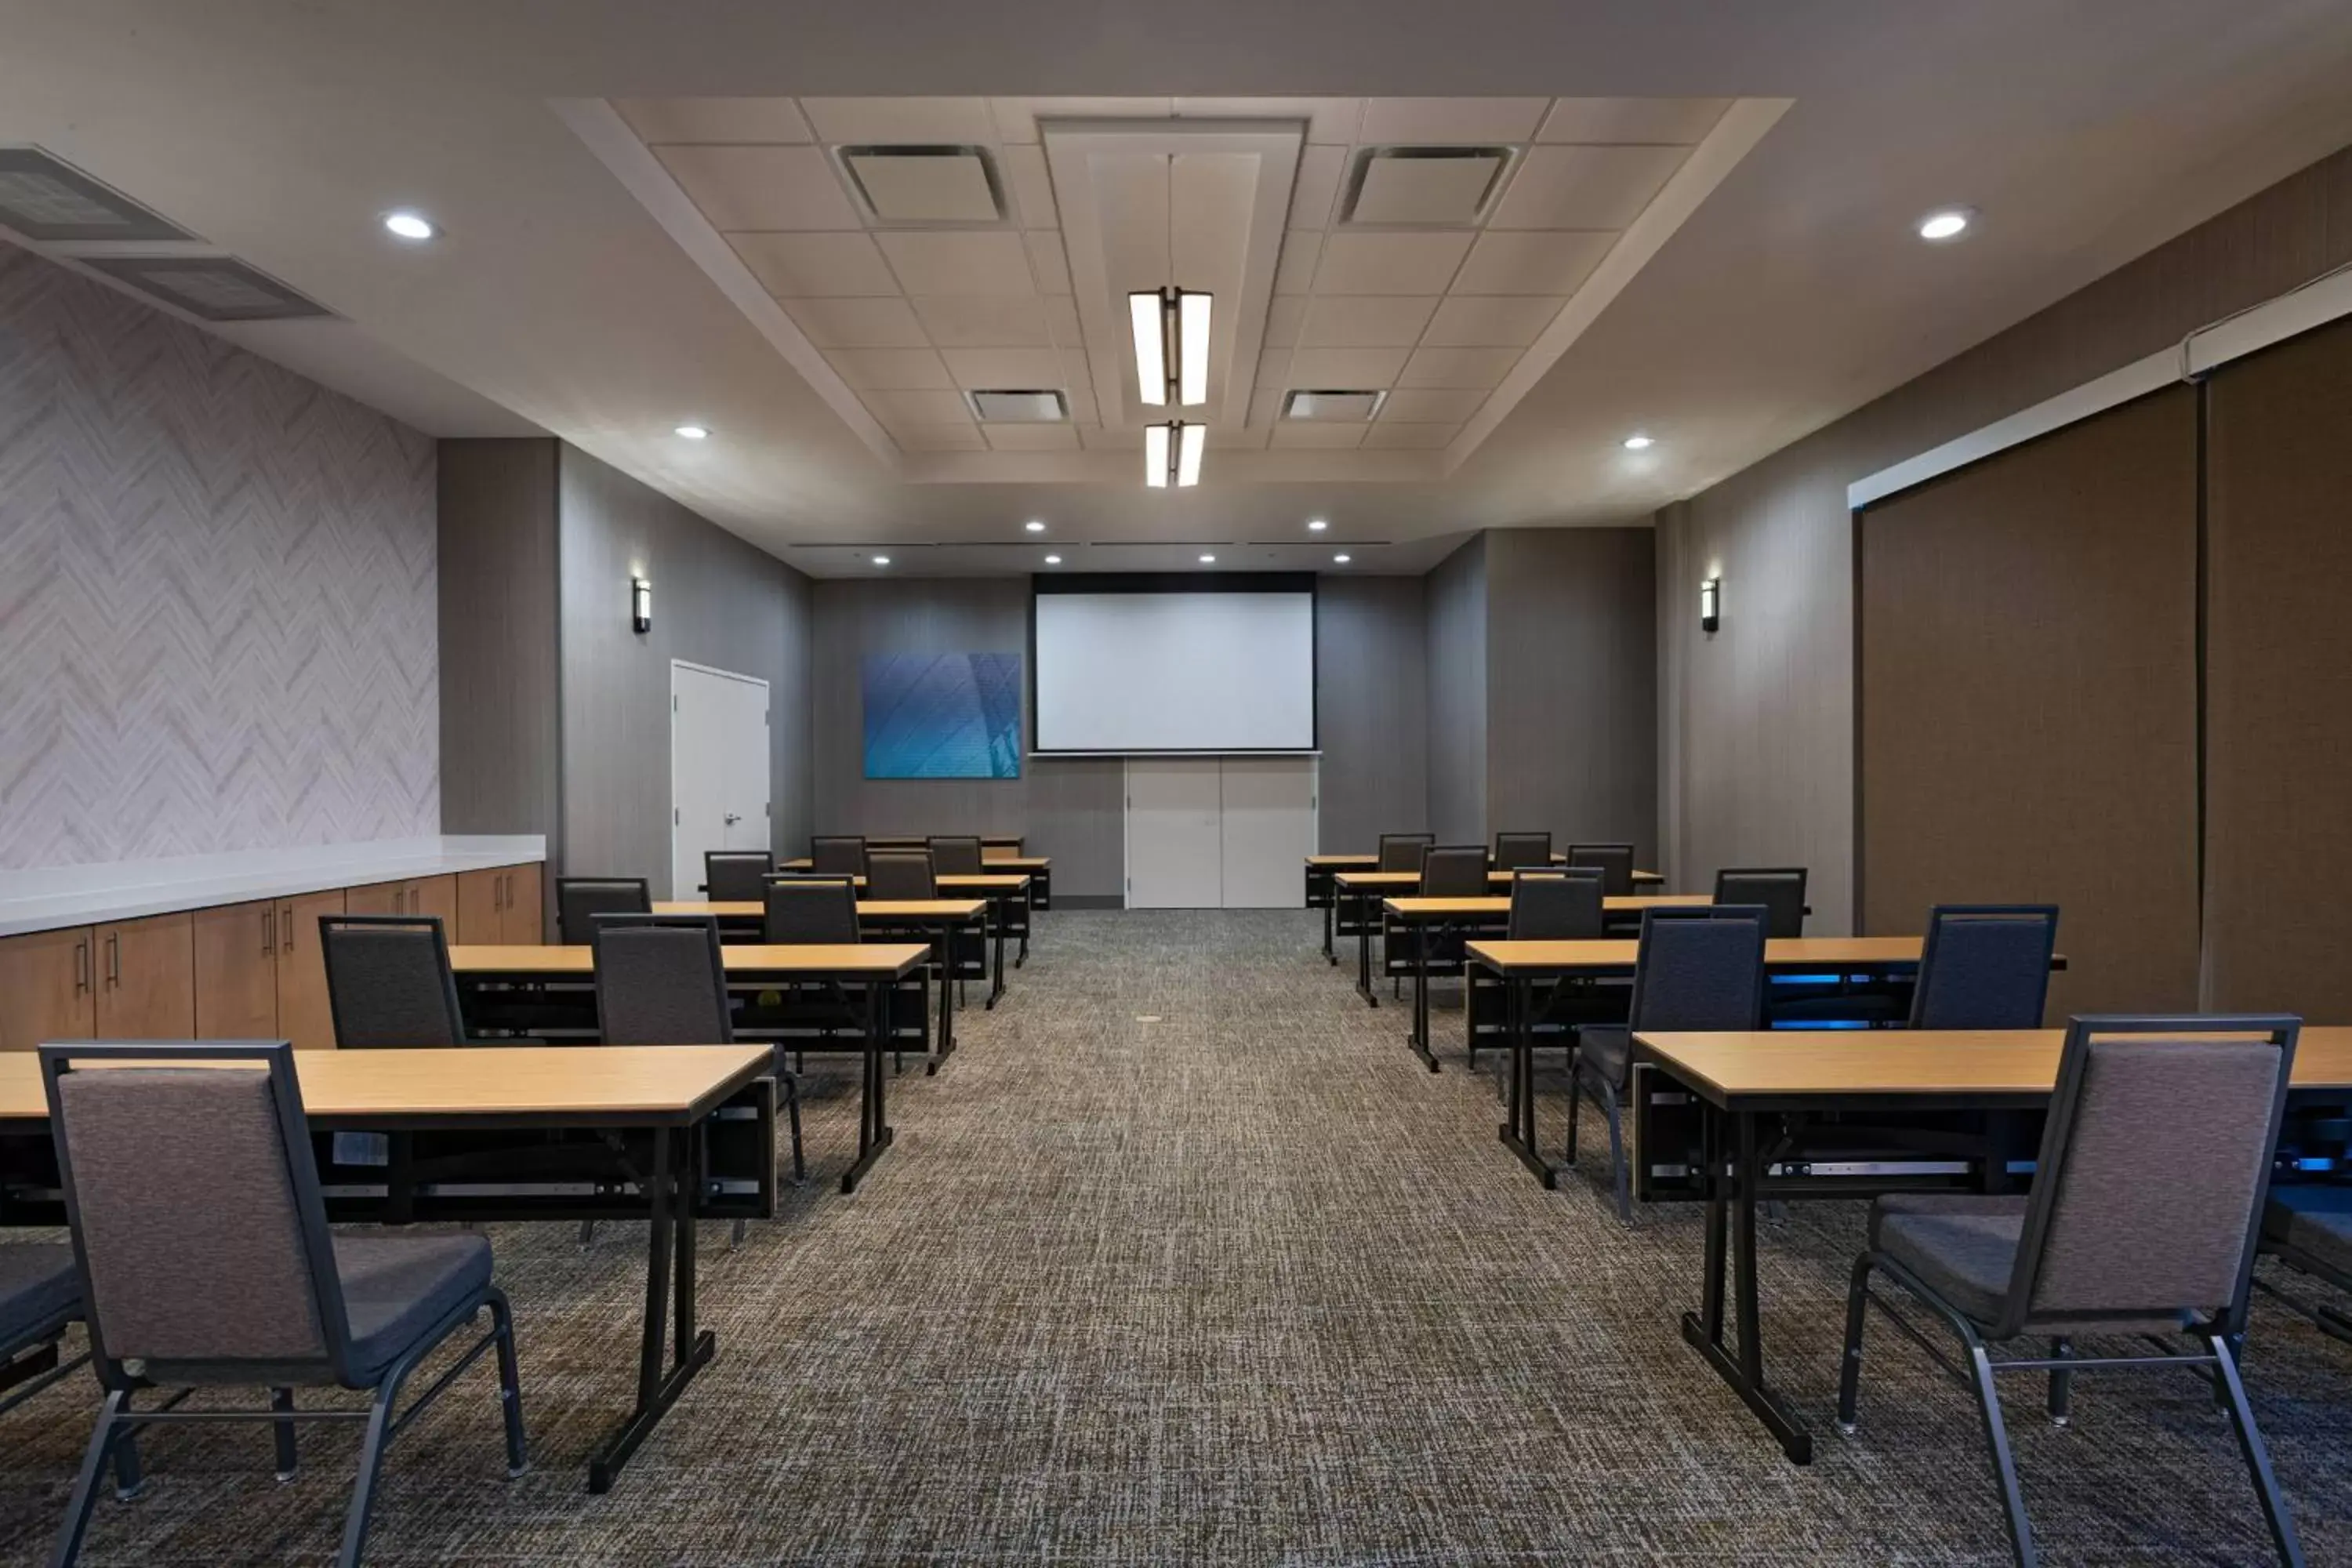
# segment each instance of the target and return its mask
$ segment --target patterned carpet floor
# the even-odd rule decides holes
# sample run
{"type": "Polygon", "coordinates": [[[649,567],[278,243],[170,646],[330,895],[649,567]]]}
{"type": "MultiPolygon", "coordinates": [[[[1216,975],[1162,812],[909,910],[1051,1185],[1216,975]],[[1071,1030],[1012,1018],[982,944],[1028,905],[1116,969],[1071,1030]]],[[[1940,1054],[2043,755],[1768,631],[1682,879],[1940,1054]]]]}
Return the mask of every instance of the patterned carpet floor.
{"type": "MultiPolygon", "coordinates": [[[[1859,1436],[1831,1426],[1845,1271],[1860,1238],[1861,1205],[1807,1204],[1764,1226],[1765,1334],[1775,1377],[1817,1427],[1818,1462],[1793,1468],[1676,1331],[1697,1290],[1700,1214],[1663,1206],[1617,1225],[1595,1160],[1546,1193],[1496,1144],[1493,1081],[1464,1068],[1458,1010],[1436,1015],[1445,1071],[1432,1077],[1404,1047],[1405,1009],[1368,1009],[1318,952],[1314,916],[1272,912],[1042,916],[1036,952],[996,1011],[963,1015],[959,1053],[940,1076],[894,1081],[895,1148],[856,1195],[837,1192],[856,1136],[853,1068],[812,1070],[811,1180],[738,1249],[707,1227],[699,1299],[719,1353],[605,1498],[584,1492],[585,1458],[628,1400],[642,1296],[643,1227],[607,1224],[585,1251],[563,1225],[493,1226],[499,1272],[516,1306],[534,1470],[504,1479],[490,1376],[476,1369],[389,1451],[369,1562],[395,1564],[1018,1564],[2001,1563],[2009,1553],[1971,1402],[1894,1331],[1874,1327],[1859,1436]]],[[[2051,1563],[2217,1564],[2268,1561],[2267,1540],[2226,1423],[2189,1376],[2117,1373],[2079,1380],[2071,1430],[2034,1419],[2039,1385],[2021,1376],[2011,1406],[2028,1505],[2051,1563]]],[[[108,1566],[331,1561],[358,1441],[350,1429],[313,1428],[298,1480],[275,1486],[265,1429],[178,1428],[145,1444],[152,1480],[140,1501],[102,1504],[83,1561],[108,1566]]],[[[2247,1376],[2313,1563],[2352,1563],[2352,1352],[2259,1299],[2247,1376]]],[[[0,1420],[0,1561],[42,1559],[89,1430],[91,1384],[77,1380],[0,1420]]],[[[1555,1083],[1545,1094],[1545,1145],[1558,1148],[1565,1108],[1555,1083]]]]}

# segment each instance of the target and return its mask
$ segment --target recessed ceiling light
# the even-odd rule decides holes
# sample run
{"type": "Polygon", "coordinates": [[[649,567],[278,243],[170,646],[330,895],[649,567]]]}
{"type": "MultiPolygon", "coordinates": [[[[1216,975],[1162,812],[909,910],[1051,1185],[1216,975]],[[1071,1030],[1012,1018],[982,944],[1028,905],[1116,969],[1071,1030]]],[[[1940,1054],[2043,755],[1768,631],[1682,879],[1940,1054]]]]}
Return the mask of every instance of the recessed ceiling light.
{"type": "Polygon", "coordinates": [[[1309,520],[1307,525],[1307,529],[1312,531],[1324,531],[1328,526],[1327,520],[1319,519],[1309,520]]]}
{"type": "Polygon", "coordinates": [[[1216,558],[1213,553],[1203,553],[1199,556],[1200,563],[1214,563],[1216,558]]]}
{"type": "Polygon", "coordinates": [[[1333,560],[1335,563],[1344,564],[1349,563],[1351,558],[1348,553],[1342,552],[1334,555],[1333,560]]]}
{"type": "Polygon", "coordinates": [[[877,566],[887,566],[890,563],[890,558],[886,555],[874,555],[872,559],[872,563],[877,566]]]}
{"type": "Polygon", "coordinates": [[[1931,213],[1918,223],[1917,231],[1922,238],[1930,241],[1946,241],[1958,237],[1969,227],[1973,216],[1972,212],[1965,208],[1948,208],[1931,213]]]}
{"type": "Polygon", "coordinates": [[[385,228],[396,237],[412,242],[421,242],[434,238],[438,231],[434,224],[420,214],[406,209],[387,213],[382,220],[385,228]]]}
{"type": "Polygon", "coordinates": [[[1622,444],[1628,450],[1639,451],[1647,449],[1654,444],[1654,438],[1644,434],[1636,434],[1625,437],[1622,444]]]}
{"type": "Polygon", "coordinates": [[[1045,557],[1045,563],[1051,565],[1057,565],[1062,563],[1062,557],[1057,554],[1049,554],[1045,557]]]}
{"type": "Polygon", "coordinates": [[[686,424],[676,427],[675,434],[681,438],[698,441],[708,438],[710,433],[709,428],[700,425],[686,424]]]}
{"type": "Polygon", "coordinates": [[[1032,520],[1024,524],[1025,531],[1034,533],[1038,533],[1045,531],[1046,525],[1043,521],[1032,520]]]}

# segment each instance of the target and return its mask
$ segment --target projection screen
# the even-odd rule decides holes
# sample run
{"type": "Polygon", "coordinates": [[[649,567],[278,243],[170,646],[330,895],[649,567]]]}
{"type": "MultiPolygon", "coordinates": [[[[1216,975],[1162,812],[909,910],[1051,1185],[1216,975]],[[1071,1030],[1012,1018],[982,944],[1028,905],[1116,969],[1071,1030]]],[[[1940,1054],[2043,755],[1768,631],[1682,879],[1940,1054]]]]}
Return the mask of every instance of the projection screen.
{"type": "Polygon", "coordinates": [[[1191,578],[1057,579],[1038,583],[1033,604],[1035,747],[1045,752],[1305,752],[1316,749],[1315,603],[1312,576],[1270,574],[1254,579],[1211,580],[1195,588],[1191,578]]]}

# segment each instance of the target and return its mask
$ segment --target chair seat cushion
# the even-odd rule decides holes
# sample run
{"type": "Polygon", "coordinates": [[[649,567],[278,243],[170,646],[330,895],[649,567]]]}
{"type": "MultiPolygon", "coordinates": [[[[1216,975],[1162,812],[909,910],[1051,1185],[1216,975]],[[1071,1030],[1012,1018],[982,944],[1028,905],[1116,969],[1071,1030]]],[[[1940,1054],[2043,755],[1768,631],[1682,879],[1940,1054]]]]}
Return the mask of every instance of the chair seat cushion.
{"type": "Polygon", "coordinates": [[[1950,1306],[1982,1325],[1999,1319],[2021,1237],[2028,1200],[2023,1196],[1940,1194],[1883,1195],[1873,1204],[1869,1224],[1870,1246],[1898,1262],[1950,1306]]]}
{"type": "Polygon", "coordinates": [[[332,1244],[352,1332],[353,1371],[360,1381],[372,1382],[444,1318],[467,1302],[479,1298],[491,1280],[492,1253],[488,1240],[477,1235],[420,1236],[336,1235],[332,1244]]]}
{"type": "Polygon", "coordinates": [[[2263,1232],[2265,1239],[2297,1248],[2322,1265],[2352,1278],[2352,1186],[2273,1186],[2263,1216],[2263,1232]]]}
{"type": "Polygon", "coordinates": [[[0,1245],[0,1349],[17,1338],[79,1312],[81,1289],[72,1249],[68,1244],[0,1245]]]}

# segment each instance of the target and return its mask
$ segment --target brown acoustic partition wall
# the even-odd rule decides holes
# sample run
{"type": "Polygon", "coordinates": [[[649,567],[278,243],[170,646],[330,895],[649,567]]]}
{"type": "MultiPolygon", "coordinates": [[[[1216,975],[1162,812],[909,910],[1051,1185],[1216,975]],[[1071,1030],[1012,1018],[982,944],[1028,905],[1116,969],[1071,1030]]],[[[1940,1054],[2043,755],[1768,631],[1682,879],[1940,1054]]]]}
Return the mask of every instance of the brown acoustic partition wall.
{"type": "Polygon", "coordinates": [[[2059,943],[2072,968],[2053,981],[2050,1013],[2189,1007],[2197,1002],[2199,933],[2197,845],[2197,412],[2195,390],[2184,385],[2150,395],[1872,505],[1858,520],[1858,844],[1862,929],[1870,933],[1916,933],[1936,902],[2048,901],[2062,905],[2059,943]]]}
{"type": "Polygon", "coordinates": [[[2352,651],[2343,607],[2352,574],[2352,323],[2337,323],[2222,367],[2208,382],[2208,553],[2206,911],[2206,998],[2215,1007],[2295,1010],[2315,1023],[2352,1022],[2352,651]]]}

